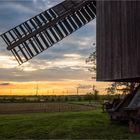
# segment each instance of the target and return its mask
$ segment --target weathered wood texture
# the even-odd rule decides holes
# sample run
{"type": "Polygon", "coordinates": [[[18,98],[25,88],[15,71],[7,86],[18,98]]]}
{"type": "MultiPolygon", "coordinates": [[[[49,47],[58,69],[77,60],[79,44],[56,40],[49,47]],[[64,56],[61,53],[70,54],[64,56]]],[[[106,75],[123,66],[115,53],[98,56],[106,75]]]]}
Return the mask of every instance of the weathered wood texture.
{"type": "Polygon", "coordinates": [[[97,80],[100,81],[140,81],[140,1],[98,1],[97,4],[97,80]]]}

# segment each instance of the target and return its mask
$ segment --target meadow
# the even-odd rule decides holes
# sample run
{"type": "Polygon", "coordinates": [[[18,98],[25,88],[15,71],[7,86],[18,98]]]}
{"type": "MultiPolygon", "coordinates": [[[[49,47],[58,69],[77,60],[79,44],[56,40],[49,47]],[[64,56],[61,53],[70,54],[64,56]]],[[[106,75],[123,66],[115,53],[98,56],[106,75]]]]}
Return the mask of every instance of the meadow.
{"type": "Polygon", "coordinates": [[[98,106],[98,108],[90,110],[82,111],[77,111],[57,112],[53,112],[47,113],[49,112],[41,113],[34,113],[12,114],[1,114],[0,117],[0,139],[140,139],[140,135],[136,134],[131,134],[128,129],[128,125],[121,125],[117,123],[111,123],[107,114],[106,113],[102,113],[102,111],[98,106]]]}
{"type": "Polygon", "coordinates": [[[79,104],[77,103],[73,103],[69,102],[71,103],[63,102],[37,102],[35,103],[0,103],[0,114],[10,114],[21,113],[25,113],[42,112],[57,112],[74,111],[78,111],[91,110],[95,108],[95,106],[91,104],[92,105],[80,103],[79,104]]]}

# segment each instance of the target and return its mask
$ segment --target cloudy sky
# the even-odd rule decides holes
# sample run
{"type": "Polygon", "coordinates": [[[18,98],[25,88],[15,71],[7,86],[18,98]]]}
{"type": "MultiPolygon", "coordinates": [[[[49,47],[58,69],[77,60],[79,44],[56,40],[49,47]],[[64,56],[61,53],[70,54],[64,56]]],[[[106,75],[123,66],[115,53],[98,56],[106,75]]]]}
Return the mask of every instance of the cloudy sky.
{"type": "MultiPolygon", "coordinates": [[[[28,62],[19,67],[17,63],[12,56],[6,49],[5,44],[0,39],[0,90],[0,94],[26,94],[34,94],[34,90],[38,84],[40,90],[40,94],[48,94],[60,91],[58,94],[65,93],[68,89],[70,93],[73,93],[75,89],[79,84],[84,85],[90,85],[95,84],[100,91],[104,91],[106,84],[102,83],[98,83],[91,79],[92,74],[88,71],[89,65],[85,63],[85,59],[90,55],[90,53],[94,51],[93,43],[96,43],[96,19],[91,22],[63,40],[28,62]]],[[[43,11],[63,1],[64,0],[0,0],[0,34],[8,30],[30,18],[43,11]]],[[[82,92],[86,92],[91,89],[82,89],[81,93],[82,92]]]]}

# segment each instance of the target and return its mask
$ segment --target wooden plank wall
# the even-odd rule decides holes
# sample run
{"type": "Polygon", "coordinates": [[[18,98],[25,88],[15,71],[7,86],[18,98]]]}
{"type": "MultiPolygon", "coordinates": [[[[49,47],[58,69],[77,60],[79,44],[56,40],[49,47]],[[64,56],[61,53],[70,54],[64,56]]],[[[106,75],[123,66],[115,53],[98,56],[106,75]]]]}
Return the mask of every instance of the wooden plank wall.
{"type": "Polygon", "coordinates": [[[140,1],[97,1],[97,80],[100,81],[140,81],[140,1]]]}

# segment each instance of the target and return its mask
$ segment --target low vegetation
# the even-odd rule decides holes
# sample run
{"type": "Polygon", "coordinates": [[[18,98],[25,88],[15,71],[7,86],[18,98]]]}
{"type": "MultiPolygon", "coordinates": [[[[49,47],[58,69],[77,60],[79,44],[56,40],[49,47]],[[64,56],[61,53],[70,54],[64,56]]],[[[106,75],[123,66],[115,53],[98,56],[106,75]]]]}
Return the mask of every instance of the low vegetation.
{"type": "Polygon", "coordinates": [[[117,96],[119,95],[113,94],[101,95],[95,90],[93,93],[91,92],[84,95],[64,95],[60,96],[52,95],[44,96],[46,95],[30,96],[0,96],[0,103],[32,103],[47,102],[47,103],[50,102],[78,102],[76,101],[81,102],[91,102],[96,101],[111,100],[117,96]]]}
{"type": "Polygon", "coordinates": [[[8,104],[4,103],[0,103],[0,114],[8,114],[21,113],[25,113],[42,112],[59,112],[74,111],[78,111],[91,110],[95,108],[95,107],[97,107],[92,104],[89,104],[85,103],[87,104],[79,103],[80,104],[61,102],[52,102],[48,103],[6,103],[8,104]]]}
{"type": "Polygon", "coordinates": [[[0,115],[0,139],[140,139],[140,135],[132,134],[130,134],[127,126],[123,126],[119,124],[116,124],[110,123],[108,116],[104,113],[102,113],[101,109],[97,108],[99,109],[87,111],[74,112],[52,113],[36,113],[28,114],[6,115],[0,115]]]}

